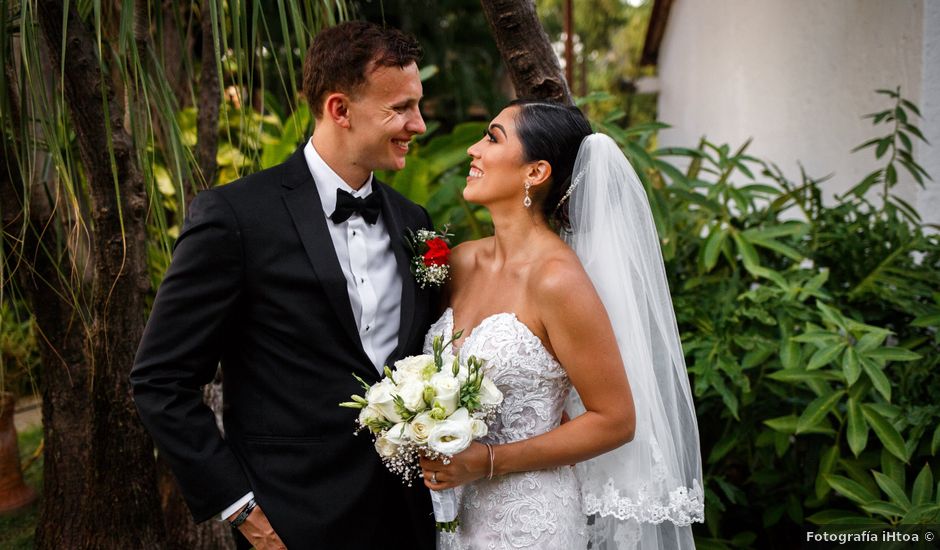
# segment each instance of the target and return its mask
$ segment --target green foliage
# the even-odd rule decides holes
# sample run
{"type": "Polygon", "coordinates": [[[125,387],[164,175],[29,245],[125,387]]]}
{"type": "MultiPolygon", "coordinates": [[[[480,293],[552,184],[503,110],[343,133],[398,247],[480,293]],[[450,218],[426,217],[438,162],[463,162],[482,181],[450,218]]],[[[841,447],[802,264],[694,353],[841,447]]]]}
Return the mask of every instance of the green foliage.
{"type": "Polygon", "coordinates": [[[39,371],[39,354],[37,345],[35,320],[27,310],[22,300],[4,300],[0,305],[0,392],[9,391],[18,396],[34,394],[39,371]]]}
{"type": "Polygon", "coordinates": [[[912,122],[917,109],[897,92],[883,92],[894,101],[891,110],[873,115],[878,123],[895,123],[890,136],[868,144],[887,165],[832,205],[824,204],[819,183],[803,174],[800,183],[790,182],[775,165],[747,155],[748,142],[736,149],[702,140],[696,148],[666,148],[648,151],[651,128],[622,129],[607,119],[594,124],[620,142],[646,187],[659,232],[696,399],[706,476],[706,522],[699,540],[711,547],[766,545],[792,538],[804,520],[814,523],[926,523],[940,521],[940,502],[932,487],[940,442],[937,365],[940,349],[940,238],[925,232],[916,215],[890,193],[897,179],[889,174],[893,162],[928,179],[910,154],[910,136],[922,139],[912,122]],[[882,183],[884,203],[875,207],[864,195],[874,183],[882,183]]]}

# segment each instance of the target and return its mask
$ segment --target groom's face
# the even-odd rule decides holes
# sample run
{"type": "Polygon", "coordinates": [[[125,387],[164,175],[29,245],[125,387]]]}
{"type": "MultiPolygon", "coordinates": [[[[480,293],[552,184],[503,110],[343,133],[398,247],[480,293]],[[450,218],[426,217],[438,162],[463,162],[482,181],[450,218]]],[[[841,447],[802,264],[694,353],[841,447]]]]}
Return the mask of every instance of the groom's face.
{"type": "Polygon", "coordinates": [[[425,132],[426,128],[418,106],[423,93],[417,65],[413,63],[405,67],[378,67],[368,74],[366,83],[354,97],[350,98],[349,111],[350,121],[349,144],[354,164],[368,171],[379,170],[401,170],[405,165],[405,159],[412,137],[425,132]]]}

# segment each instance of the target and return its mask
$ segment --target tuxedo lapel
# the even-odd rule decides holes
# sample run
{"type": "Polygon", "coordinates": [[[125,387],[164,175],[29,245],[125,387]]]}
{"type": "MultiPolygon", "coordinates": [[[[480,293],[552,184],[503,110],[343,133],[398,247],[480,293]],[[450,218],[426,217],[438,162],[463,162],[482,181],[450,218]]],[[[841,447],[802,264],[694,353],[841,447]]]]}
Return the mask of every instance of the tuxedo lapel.
{"type": "Polygon", "coordinates": [[[390,359],[401,355],[410,338],[415,312],[416,284],[410,268],[411,256],[405,244],[405,231],[406,227],[400,215],[400,209],[392,204],[390,194],[383,188],[384,184],[376,180],[373,192],[381,190],[382,208],[382,214],[397,263],[399,274],[401,278],[402,288],[398,345],[386,362],[387,365],[390,359]]]}
{"type": "MultiPolygon", "coordinates": [[[[308,257],[340,324],[350,337],[361,360],[356,362],[368,365],[373,364],[363,349],[348,294],[347,282],[341,268],[329,231],[319,195],[301,148],[287,161],[290,165],[288,176],[282,184],[289,189],[282,196],[308,257]]],[[[374,375],[375,369],[368,369],[374,375]]]]}

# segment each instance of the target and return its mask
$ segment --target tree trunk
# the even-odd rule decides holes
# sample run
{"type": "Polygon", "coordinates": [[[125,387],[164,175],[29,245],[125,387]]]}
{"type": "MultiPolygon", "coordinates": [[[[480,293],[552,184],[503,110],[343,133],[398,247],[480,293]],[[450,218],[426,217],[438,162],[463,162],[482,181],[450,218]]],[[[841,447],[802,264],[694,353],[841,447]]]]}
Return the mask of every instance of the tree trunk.
{"type": "Polygon", "coordinates": [[[572,99],[569,87],[564,78],[555,53],[537,16],[534,0],[480,0],[498,48],[509,72],[518,97],[551,100],[572,104],[572,99]]]}
{"type": "Polygon", "coordinates": [[[152,442],[140,423],[130,393],[128,375],[143,328],[144,298],[149,288],[145,265],[145,214],[147,199],[129,135],[123,126],[124,105],[100,71],[94,37],[71,7],[66,15],[59,0],[41,0],[36,14],[55,66],[64,66],[64,91],[93,208],[91,223],[94,276],[89,315],[83,336],[83,367],[78,386],[70,376],[44,375],[45,392],[51,397],[43,402],[47,439],[47,461],[69,460],[84,473],[71,478],[69,469],[47,470],[45,503],[37,534],[38,548],[159,548],[165,546],[158,504],[152,442]],[[75,428],[88,446],[83,451],[89,460],[79,460],[55,445],[68,445],[75,428]],[[79,426],[70,426],[69,408],[81,407],[90,418],[79,426]],[[61,523],[66,517],[75,527],[66,530],[61,523]],[[57,493],[68,496],[63,500],[49,498],[57,493]],[[67,43],[63,44],[63,20],[67,43]]]}
{"type": "MultiPolygon", "coordinates": [[[[201,175],[196,182],[200,190],[212,187],[217,173],[218,126],[221,91],[217,63],[217,54],[212,29],[209,3],[215,0],[203,0],[201,14],[202,49],[199,88],[199,97],[197,131],[197,159],[201,175]]],[[[187,194],[191,193],[193,189],[188,189],[187,194]]]]}

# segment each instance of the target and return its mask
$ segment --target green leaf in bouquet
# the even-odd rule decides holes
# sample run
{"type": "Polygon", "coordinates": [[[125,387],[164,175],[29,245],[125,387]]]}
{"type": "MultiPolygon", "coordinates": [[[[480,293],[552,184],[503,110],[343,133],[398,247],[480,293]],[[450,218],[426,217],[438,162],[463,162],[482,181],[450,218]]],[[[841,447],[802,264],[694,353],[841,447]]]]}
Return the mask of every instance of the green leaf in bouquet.
{"type": "Polygon", "coordinates": [[[394,395],[393,400],[396,411],[403,421],[408,422],[412,420],[418,413],[407,408],[402,398],[398,395],[394,395]]]}
{"type": "Polygon", "coordinates": [[[884,445],[886,450],[902,461],[906,463],[908,459],[903,439],[894,426],[878,412],[867,404],[862,404],[862,410],[864,416],[875,433],[884,445]]]}
{"type": "MultiPolygon", "coordinates": [[[[354,373],[351,375],[358,381],[365,391],[368,391],[371,387],[371,385],[369,384],[363,379],[359,376],[354,373]]],[[[388,368],[386,365],[385,369],[387,370],[388,368]]]]}
{"type": "Polygon", "coordinates": [[[930,451],[931,455],[936,455],[940,449],[940,424],[935,429],[931,441],[930,447],[930,451]]]}

